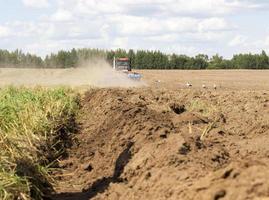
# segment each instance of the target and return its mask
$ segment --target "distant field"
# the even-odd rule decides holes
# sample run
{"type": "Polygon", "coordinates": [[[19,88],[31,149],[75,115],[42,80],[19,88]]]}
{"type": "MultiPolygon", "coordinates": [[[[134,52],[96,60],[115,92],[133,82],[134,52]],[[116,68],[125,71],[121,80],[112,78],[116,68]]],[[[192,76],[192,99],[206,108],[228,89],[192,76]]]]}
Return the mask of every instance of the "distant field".
{"type": "Polygon", "coordinates": [[[196,88],[201,88],[203,84],[211,88],[215,84],[223,89],[233,89],[256,90],[265,90],[269,89],[269,70],[139,70],[138,72],[143,73],[144,80],[152,86],[164,87],[173,88],[184,88],[187,82],[189,82],[196,88]],[[156,82],[159,80],[161,82],[156,82]]]}
{"type": "Polygon", "coordinates": [[[218,88],[225,89],[256,90],[269,90],[269,70],[135,70],[143,75],[143,84],[135,83],[131,83],[124,74],[116,73],[109,68],[95,67],[97,68],[69,69],[4,69],[0,69],[0,86],[8,85],[12,84],[17,85],[67,85],[71,86],[92,85],[104,87],[131,86],[144,86],[145,84],[152,87],[163,87],[172,89],[181,88],[185,88],[187,82],[191,83],[194,88],[202,88],[203,83],[210,89],[215,83],[218,88]]]}

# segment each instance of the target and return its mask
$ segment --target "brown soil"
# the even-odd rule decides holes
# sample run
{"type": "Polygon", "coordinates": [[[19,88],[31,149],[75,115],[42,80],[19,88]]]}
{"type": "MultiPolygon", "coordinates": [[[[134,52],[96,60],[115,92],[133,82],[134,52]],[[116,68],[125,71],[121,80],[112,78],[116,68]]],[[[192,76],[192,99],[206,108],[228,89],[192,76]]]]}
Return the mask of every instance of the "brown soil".
{"type": "Polygon", "coordinates": [[[208,88],[212,88],[214,84],[223,90],[269,90],[269,70],[137,70],[135,71],[142,74],[142,81],[138,82],[133,82],[127,79],[125,74],[116,73],[106,64],[101,61],[97,66],[90,63],[84,67],[72,69],[30,69],[24,68],[20,69],[16,68],[0,68],[0,87],[8,85],[20,85],[33,86],[37,85],[48,86],[53,86],[64,85],[78,87],[89,88],[89,85],[101,87],[139,87],[147,85],[154,88],[181,89],[186,88],[186,83],[188,82],[192,84],[192,88],[201,89],[203,84],[208,88]]]}
{"type": "Polygon", "coordinates": [[[265,199],[269,197],[269,136],[269,92],[258,91],[260,92],[207,90],[201,91],[193,89],[188,90],[139,88],[135,89],[92,89],[87,92],[82,102],[82,108],[78,120],[80,131],[75,138],[75,143],[69,151],[69,158],[60,161],[61,169],[54,175],[59,178],[55,193],[50,198],[54,200],[123,199],[210,199],[214,200],[223,199],[265,199]]]}
{"type": "Polygon", "coordinates": [[[223,90],[247,90],[245,91],[254,90],[269,90],[269,80],[268,78],[269,74],[269,70],[141,70],[138,72],[142,73],[144,79],[149,85],[160,88],[167,88],[172,89],[176,88],[179,89],[186,88],[186,83],[188,82],[192,84],[192,88],[196,88],[201,89],[203,84],[208,88],[212,88],[214,84],[219,88],[223,90]]]}

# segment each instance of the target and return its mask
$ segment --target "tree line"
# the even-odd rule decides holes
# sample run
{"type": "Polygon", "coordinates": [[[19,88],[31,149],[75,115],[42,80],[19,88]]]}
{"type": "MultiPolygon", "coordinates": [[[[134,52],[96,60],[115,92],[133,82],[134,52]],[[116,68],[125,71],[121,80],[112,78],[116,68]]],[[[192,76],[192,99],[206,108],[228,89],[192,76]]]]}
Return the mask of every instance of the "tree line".
{"type": "Polygon", "coordinates": [[[67,51],[61,51],[48,55],[44,58],[33,54],[25,53],[19,50],[12,51],[0,50],[0,67],[15,67],[22,68],[26,67],[41,68],[65,68],[76,67],[80,65],[82,61],[101,58],[106,60],[112,64],[113,58],[128,57],[130,60],[132,68],[137,69],[269,69],[269,58],[265,51],[263,51],[259,54],[236,54],[230,59],[225,59],[217,54],[209,58],[209,56],[204,54],[199,54],[193,57],[175,54],[168,54],[158,51],[139,50],[135,51],[131,49],[127,51],[123,49],[111,50],[91,49],[86,48],[82,49],[74,49],[67,51]]]}

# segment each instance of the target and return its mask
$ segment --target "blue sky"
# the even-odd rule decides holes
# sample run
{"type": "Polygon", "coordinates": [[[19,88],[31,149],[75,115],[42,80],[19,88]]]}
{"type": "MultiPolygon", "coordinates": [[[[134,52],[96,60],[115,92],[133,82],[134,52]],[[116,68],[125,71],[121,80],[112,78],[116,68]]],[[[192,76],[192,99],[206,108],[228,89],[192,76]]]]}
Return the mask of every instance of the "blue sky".
{"type": "Polygon", "coordinates": [[[212,55],[218,53],[226,57],[230,57],[236,53],[257,53],[264,49],[269,53],[269,1],[264,0],[160,0],[90,0],[0,0],[0,48],[10,50],[21,49],[25,52],[35,53],[42,56],[62,49],[81,48],[99,48],[110,49],[123,48],[159,50],[168,53],[175,53],[191,55],[202,53],[212,55]]]}

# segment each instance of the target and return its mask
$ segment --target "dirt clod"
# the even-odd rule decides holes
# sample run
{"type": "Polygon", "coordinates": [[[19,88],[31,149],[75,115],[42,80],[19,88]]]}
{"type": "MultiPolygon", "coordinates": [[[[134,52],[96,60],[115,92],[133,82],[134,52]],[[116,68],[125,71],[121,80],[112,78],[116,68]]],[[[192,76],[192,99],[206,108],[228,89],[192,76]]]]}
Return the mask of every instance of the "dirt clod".
{"type": "Polygon", "coordinates": [[[221,190],[217,192],[214,197],[214,200],[218,200],[225,197],[226,193],[226,191],[225,190],[221,190]]]}
{"type": "Polygon", "coordinates": [[[173,112],[174,110],[174,113],[178,114],[178,115],[186,111],[185,106],[186,105],[180,105],[175,103],[171,103],[173,104],[170,104],[170,108],[171,108],[173,112]]]}
{"type": "Polygon", "coordinates": [[[179,152],[181,155],[187,155],[191,150],[191,148],[189,144],[187,143],[182,143],[184,144],[180,147],[179,152]]]}

